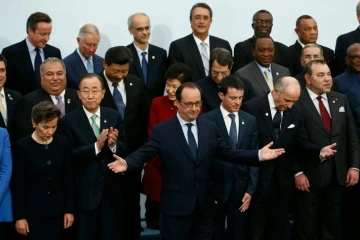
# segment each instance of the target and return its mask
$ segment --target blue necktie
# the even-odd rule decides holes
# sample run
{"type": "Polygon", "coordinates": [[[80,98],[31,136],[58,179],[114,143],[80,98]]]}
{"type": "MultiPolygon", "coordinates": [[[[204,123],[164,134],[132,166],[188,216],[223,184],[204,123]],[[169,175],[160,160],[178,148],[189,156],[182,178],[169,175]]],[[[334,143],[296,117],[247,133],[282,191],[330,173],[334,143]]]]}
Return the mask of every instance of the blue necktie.
{"type": "Polygon", "coordinates": [[[146,56],[147,52],[143,52],[141,53],[142,57],[142,68],[143,78],[145,86],[147,86],[147,65],[146,56]]]}
{"type": "Polygon", "coordinates": [[[35,48],[36,54],[34,62],[34,68],[36,79],[38,86],[41,86],[40,67],[40,66],[42,63],[42,59],[40,54],[40,50],[39,48],[35,48]]]}
{"type": "Polygon", "coordinates": [[[273,119],[274,131],[275,143],[278,143],[280,132],[281,116],[281,115],[280,111],[276,109],[277,112],[276,113],[273,119]]]}
{"type": "Polygon", "coordinates": [[[120,92],[119,93],[118,87],[118,83],[113,83],[112,85],[114,88],[113,93],[113,97],[119,112],[120,112],[120,113],[122,117],[122,119],[124,119],[125,105],[123,101],[123,99],[120,92]]]}
{"type": "Polygon", "coordinates": [[[192,154],[195,160],[197,159],[197,146],[194,135],[193,134],[191,130],[191,127],[194,125],[191,123],[186,123],[186,124],[188,127],[188,143],[192,154]]]}
{"type": "Polygon", "coordinates": [[[87,62],[87,69],[88,73],[94,73],[94,70],[93,65],[91,59],[92,58],[86,58],[87,62]]]}
{"type": "Polygon", "coordinates": [[[232,145],[231,145],[233,149],[235,149],[238,141],[237,138],[236,124],[235,119],[235,115],[232,113],[231,112],[228,116],[231,118],[231,122],[229,135],[231,140],[232,145]]]}

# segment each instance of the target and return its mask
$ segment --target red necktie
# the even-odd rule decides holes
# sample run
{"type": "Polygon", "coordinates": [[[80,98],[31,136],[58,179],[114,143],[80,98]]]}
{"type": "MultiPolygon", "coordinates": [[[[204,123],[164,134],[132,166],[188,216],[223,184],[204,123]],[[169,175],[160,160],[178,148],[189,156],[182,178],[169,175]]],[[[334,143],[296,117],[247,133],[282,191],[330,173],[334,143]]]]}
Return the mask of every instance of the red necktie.
{"type": "Polygon", "coordinates": [[[319,102],[319,104],[320,114],[325,127],[328,131],[330,134],[331,132],[331,122],[332,122],[329,114],[322,101],[322,97],[320,94],[317,98],[319,102]]]}

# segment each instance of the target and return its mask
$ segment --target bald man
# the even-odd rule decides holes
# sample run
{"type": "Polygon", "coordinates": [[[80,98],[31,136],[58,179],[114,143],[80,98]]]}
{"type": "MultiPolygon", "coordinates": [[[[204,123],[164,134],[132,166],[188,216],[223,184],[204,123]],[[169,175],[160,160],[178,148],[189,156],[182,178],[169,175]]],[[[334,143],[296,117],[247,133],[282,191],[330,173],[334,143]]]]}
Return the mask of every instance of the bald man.
{"type": "Polygon", "coordinates": [[[301,89],[298,81],[292,77],[283,77],[274,85],[274,90],[263,96],[250,100],[243,105],[242,109],[247,112],[256,117],[259,135],[259,147],[266,145],[266,142],[273,141],[276,148],[280,147],[285,149],[286,153],[271,163],[260,164],[258,184],[249,209],[249,226],[248,228],[249,240],[269,240],[290,239],[289,228],[289,203],[292,196],[294,181],[293,160],[296,155],[297,151],[306,151],[316,157],[320,156],[324,158],[330,157],[335,152],[331,149],[335,146],[331,145],[322,148],[313,144],[308,141],[301,116],[299,112],[292,108],[295,103],[299,98],[301,89]]]}

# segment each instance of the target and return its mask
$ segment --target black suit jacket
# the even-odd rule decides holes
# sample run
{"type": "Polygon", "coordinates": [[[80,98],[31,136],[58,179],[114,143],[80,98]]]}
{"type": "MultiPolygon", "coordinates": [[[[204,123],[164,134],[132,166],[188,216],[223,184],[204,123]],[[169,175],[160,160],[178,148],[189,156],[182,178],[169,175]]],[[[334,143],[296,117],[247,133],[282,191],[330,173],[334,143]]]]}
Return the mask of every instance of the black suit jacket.
{"type": "MultiPolygon", "coordinates": [[[[52,102],[50,95],[42,89],[38,89],[23,97],[21,101],[20,101],[16,110],[15,123],[16,128],[15,135],[17,140],[32,133],[33,129],[31,120],[31,116],[32,108],[37,104],[42,101],[48,101],[52,102]]],[[[79,98],[76,91],[72,89],[67,88],[65,94],[65,99],[63,100],[65,105],[65,112],[66,114],[72,111],[81,105],[79,98]]]]}
{"type": "MultiPolygon", "coordinates": [[[[112,208],[119,210],[123,208],[122,175],[113,173],[106,165],[115,160],[112,152],[106,144],[102,150],[96,155],[95,152],[95,143],[97,139],[92,129],[89,121],[82,106],[61,118],[59,124],[59,131],[68,138],[73,148],[72,153],[72,159],[74,167],[75,184],[76,204],[78,210],[83,211],[95,210],[99,205],[102,198],[106,196],[112,208]]],[[[120,114],[116,111],[104,107],[100,107],[100,132],[104,129],[109,129],[111,126],[119,131],[118,139],[116,145],[116,154],[124,157],[126,150],[126,138],[124,128],[120,114]]]]}
{"type": "Polygon", "coordinates": [[[2,116],[0,114],[0,127],[7,128],[10,138],[11,143],[13,143],[15,139],[15,121],[16,109],[18,105],[22,98],[21,94],[19,92],[11,90],[7,88],[4,88],[5,98],[6,103],[7,121],[7,126],[2,116]]]}
{"type": "MultiPolygon", "coordinates": [[[[183,63],[187,65],[192,71],[193,81],[196,82],[206,77],[204,67],[198,46],[196,44],[193,34],[184,37],[180,39],[174,41],[170,44],[168,60],[169,66],[177,62],[183,63]]],[[[232,50],[230,45],[228,41],[213,36],[209,36],[210,52],[215,48],[219,47],[227,49],[232,55],[232,50]]]]}
{"type": "MultiPolygon", "coordinates": [[[[242,42],[237,43],[234,48],[234,64],[232,70],[233,73],[237,71],[239,69],[245,66],[254,60],[254,58],[252,52],[253,46],[255,42],[255,36],[252,37],[242,42]]],[[[291,65],[289,61],[291,60],[289,48],[285,45],[279,42],[274,41],[274,45],[275,49],[274,58],[273,62],[286,67],[291,71],[291,65]]]]}
{"type": "MultiPolygon", "coordinates": [[[[166,50],[153,45],[149,43],[148,52],[148,69],[146,90],[148,97],[150,103],[153,98],[164,95],[165,83],[165,79],[164,75],[166,70],[167,64],[167,54],[166,50]]],[[[127,46],[132,52],[133,60],[129,70],[129,73],[142,79],[143,79],[143,75],[139,57],[133,42],[127,46]]]]}
{"type": "MultiPolygon", "coordinates": [[[[241,200],[245,193],[253,195],[256,189],[258,178],[258,174],[259,168],[254,166],[250,166],[230,163],[220,158],[216,158],[213,166],[214,180],[214,195],[217,202],[221,204],[226,204],[234,185],[236,191],[236,195],[240,205],[241,205],[241,200]]],[[[253,116],[241,110],[238,112],[239,116],[239,121],[238,142],[236,146],[237,149],[250,150],[258,150],[258,134],[256,120],[253,116]]],[[[231,146],[231,140],[228,133],[220,107],[218,107],[212,111],[201,116],[201,118],[207,119],[216,125],[221,136],[227,144],[231,146]]]]}
{"type": "Polygon", "coordinates": [[[340,185],[345,185],[347,172],[350,167],[360,168],[359,141],[356,129],[356,125],[347,99],[345,95],[331,91],[327,94],[332,122],[332,134],[328,133],[321,119],[321,117],[308,93],[306,88],[302,90],[300,98],[294,107],[300,111],[304,119],[305,128],[310,141],[319,146],[323,147],[333,143],[337,143],[336,149],[337,151],[333,158],[321,162],[318,156],[309,156],[307,152],[300,152],[299,158],[295,165],[295,172],[303,171],[307,177],[311,187],[323,187],[328,185],[332,179],[334,173],[334,177],[340,185]]]}
{"type": "MultiPolygon", "coordinates": [[[[7,61],[7,81],[5,86],[13,90],[15,90],[24,95],[33,91],[41,87],[37,83],[33,64],[31,61],[29,50],[26,43],[26,39],[20,42],[7,47],[2,50],[2,54],[6,57],[7,61]]],[[[43,48],[45,60],[50,57],[55,57],[61,59],[61,54],[59,49],[48,44],[43,48]]]]}
{"type": "MultiPolygon", "coordinates": [[[[298,74],[303,72],[303,68],[300,61],[302,47],[298,41],[296,41],[294,45],[289,46],[290,51],[291,49],[292,67],[292,76],[296,76],[298,74]]],[[[322,48],[323,52],[324,59],[327,63],[332,73],[334,73],[335,72],[334,67],[334,51],[329,48],[325,47],[326,46],[318,45],[322,48]]]]}
{"type": "MultiPolygon", "coordinates": [[[[146,140],[148,136],[147,132],[147,128],[149,111],[149,105],[144,85],[143,80],[137,77],[133,76],[129,74],[127,77],[122,80],[125,84],[126,98],[125,116],[123,120],[127,138],[128,144],[128,154],[134,151],[138,148],[143,145],[146,140]]],[[[100,75],[105,81],[105,95],[101,102],[101,106],[107,107],[118,111],[117,107],[114,100],[104,76],[103,71],[100,75]]]]}

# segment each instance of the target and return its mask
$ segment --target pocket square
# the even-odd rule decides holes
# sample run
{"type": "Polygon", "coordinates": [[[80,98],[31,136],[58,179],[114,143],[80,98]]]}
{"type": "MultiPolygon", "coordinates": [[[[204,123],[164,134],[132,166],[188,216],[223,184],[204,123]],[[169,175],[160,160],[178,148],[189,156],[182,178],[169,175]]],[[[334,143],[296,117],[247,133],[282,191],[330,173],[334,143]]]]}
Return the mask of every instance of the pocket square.
{"type": "Polygon", "coordinates": [[[342,106],[339,108],[339,112],[345,112],[345,110],[343,106],[342,106]]]}
{"type": "Polygon", "coordinates": [[[288,126],[288,129],[294,128],[295,126],[296,125],[292,124],[288,126]]]}

